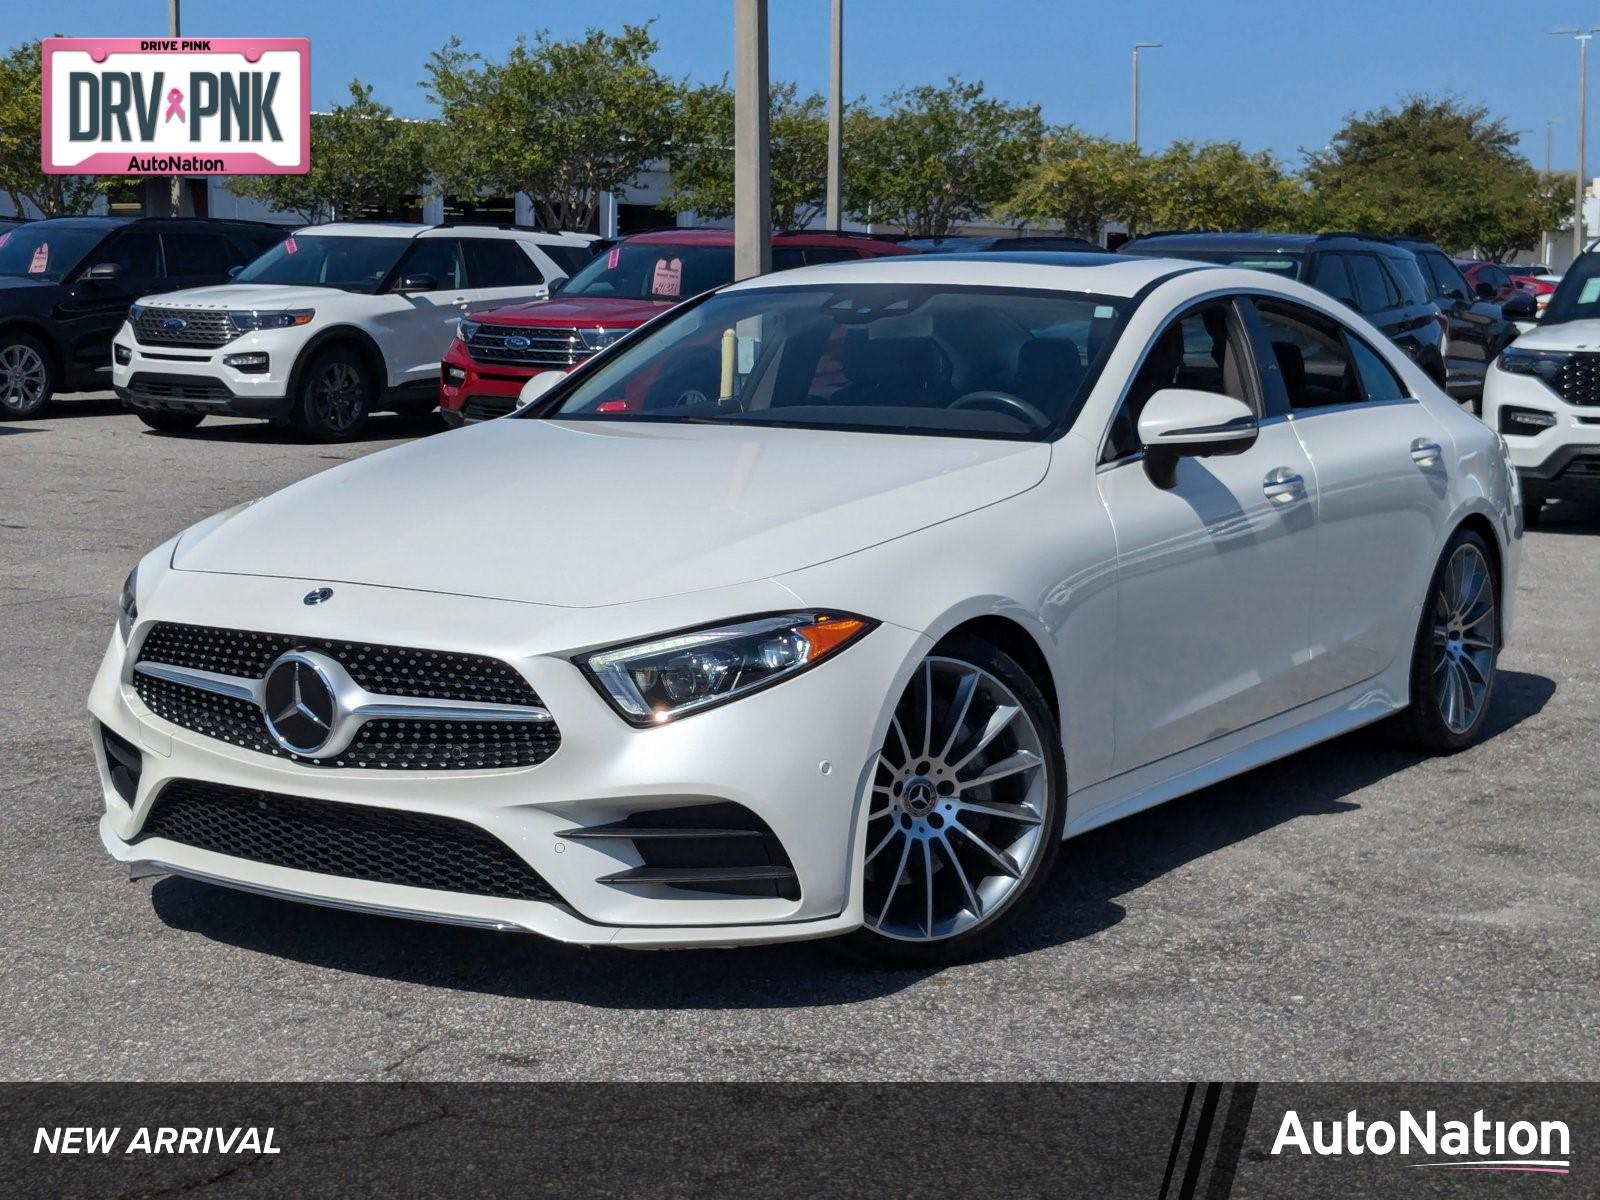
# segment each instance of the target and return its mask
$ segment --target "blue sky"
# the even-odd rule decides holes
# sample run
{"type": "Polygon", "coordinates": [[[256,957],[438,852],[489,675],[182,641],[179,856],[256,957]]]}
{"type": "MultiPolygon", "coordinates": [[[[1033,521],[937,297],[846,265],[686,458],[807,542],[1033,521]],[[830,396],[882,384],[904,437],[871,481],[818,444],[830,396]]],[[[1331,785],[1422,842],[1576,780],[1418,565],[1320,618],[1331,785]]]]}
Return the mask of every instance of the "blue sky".
{"type": "MultiPolygon", "coordinates": [[[[1040,103],[1049,121],[1074,121],[1089,131],[1126,138],[1129,124],[1129,49],[1135,40],[1163,41],[1144,59],[1140,140],[1149,148],[1178,138],[1234,139],[1298,162],[1301,148],[1323,145],[1347,113],[1392,103],[1407,92],[1447,93],[1486,104],[1522,134],[1522,150],[1542,167],[1547,120],[1556,119],[1553,166],[1570,169],[1575,160],[1576,45],[1546,34],[1552,27],[1600,22],[1600,7],[1559,0],[1517,5],[1500,0],[1342,0],[1316,5],[1286,0],[846,0],[846,90],[876,100],[896,87],[961,75],[1012,101],[1040,103]]],[[[402,116],[429,112],[418,82],[426,56],[453,32],[485,55],[501,55],[517,34],[547,27],[557,37],[654,18],[661,67],[673,75],[716,80],[731,70],[733,0],[273,0],[183,0],[185,35],[308,36],[312,43],[314,104],[325,106],[341,96],[350,77],[361,76],[402,116]]],[[[47,35],[155,36],[165,34],[166,0],[57,0],[50,5],[8,0],[0,43],[47,35]]],[[[772,74],[812,90],[826,86],[828,0],[770,0],[772,74]]],[[[1600,165],[1600,47],[1598,41],[1590,108],[1590,174],[1600,165]]]]}

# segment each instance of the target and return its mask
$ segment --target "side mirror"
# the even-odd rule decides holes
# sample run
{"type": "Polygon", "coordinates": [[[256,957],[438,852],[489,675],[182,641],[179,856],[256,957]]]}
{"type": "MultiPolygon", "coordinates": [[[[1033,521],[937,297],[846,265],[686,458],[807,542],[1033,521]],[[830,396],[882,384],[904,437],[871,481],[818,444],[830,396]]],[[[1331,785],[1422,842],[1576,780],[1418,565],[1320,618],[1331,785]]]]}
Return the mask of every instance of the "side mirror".
{"type": "Polygon", "coordinates": [[[1519,290],[1502,305],[1502,314],[1505,319],[1514,321],[1535,319],[1537,309],[1536,298],[1529,292],[1519,290]]]}
{"type": "Polygon", "coordinates": [[[561,292],[566,286],[569,278],[564,276],[559,276],[549,282],[548,287],[548,295],[554,296],[561,292]]]}
{"type": "Polygon", "coordinates": [[[518,409],[524,408],[542,397],[555,385],[566,377],[566,373],[558,370],[546,370],[531,377],[521,388],[518,399],[518,409]]]}
{"type": "Polygon", "coordinates": [[[402,293],[414,293],[438,290],[439,283],[436,277],[430,274],[422,273],[402,277],[397,290],[402,293]]]}
{"type": "Polygon", "coordinates": [[[1241,401],[1225,395],[1191,389],[1171,388],[1158,391],[1147,401],[1138,420],[1137,431],[1144,449],[1146,472],[1158,487],[1169,488],[1174,482],[1179,458],[1240,454],[1255,443],[1259,427],[1255,413],[1241,401]]]}
{"type": "Polygon", "coordinates": [[[1496,294],[1497,290],[1494,285],[1486,281],[1479,281],[1474,288],[1477,298],[1485,300],[1492,299],[1496,294]]]}
{"type": "Polygon", "coordinates": [[[82,279],[88,282],[101,283],[113,281],[121,276],[121,268],[119,264],[112,262],[102,262],[92,266],[83,273],[82,279]]]}

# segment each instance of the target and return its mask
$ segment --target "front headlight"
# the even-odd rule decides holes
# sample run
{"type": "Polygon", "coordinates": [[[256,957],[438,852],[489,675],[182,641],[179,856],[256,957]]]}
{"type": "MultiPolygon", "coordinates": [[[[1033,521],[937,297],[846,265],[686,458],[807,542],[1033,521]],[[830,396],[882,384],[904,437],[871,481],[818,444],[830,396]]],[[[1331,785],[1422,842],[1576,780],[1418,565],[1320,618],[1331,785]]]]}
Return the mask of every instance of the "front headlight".
{"type": "Polygon", "coordinates": [[[464,342],[469,341],[479,327],[480,323],[462,319],[456,324],[455,337],[464,342]]]}
{"type": "Polygon", "coordinates": [[[596,352],[609,346],[629,331],[624,329],[588,328],[579,330],[580,335],[588,350],[596,352]]]}
{"type": "Polygon", "coordinates": [[[1548,385],[1553,385],[1562,368],[1572,356],[1568,351],[1540,351],[1508,347],[1500,355],[1497,361],[1499,369],[1508,373],[1533,376],[1538,378],[1548,385]]]}
{"type": "Polygon", "coordinates": [[[229,313],[229,319],[236,332],[241,334],[265,330],[295,327],[309,324],[315,316],[315,310],[236,310],[229,313]]]}
{"type": "Polygon", "coordinates": [[[118,628],[125,643],[137,618],[136,590],[137,586],[137,566],[125,578],[119,601],[118,628]]]}
{"type": "Polygon", "coordinates": [[[874,628],[877,622],[850,614],[810,611],[776,614],[678,632],[645,642],[593,652],[575,660],[623,718],[639,726],[658,724],[746,695],[798,674],[849,645],[874,628]]]}
{"type": "Polygon", "coordinates": [[[145,310],[145,306],[139,303],[135,303],[129,306],[127,317],[129,323],[136,322],[145,310]]]}

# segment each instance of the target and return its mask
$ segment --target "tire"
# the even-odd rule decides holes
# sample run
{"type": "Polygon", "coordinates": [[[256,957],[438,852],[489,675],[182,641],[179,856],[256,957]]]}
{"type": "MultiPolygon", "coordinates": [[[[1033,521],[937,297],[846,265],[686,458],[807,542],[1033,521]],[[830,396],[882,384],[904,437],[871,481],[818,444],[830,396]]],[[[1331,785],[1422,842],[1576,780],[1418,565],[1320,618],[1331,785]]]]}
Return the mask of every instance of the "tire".
{"type": "Polygon", "coordinates": [[[1500,579],[1490,547],[1477,533],[1462,528],[1449,540],[1431,579],[1416,633],[1410,675],[1410,705],[1396,718],[1397,730],[1409,746],[1432,753],[1455,753],[1477,741],[1491,705],[1500,647],[1500,579]]]}
{"type": "Polygon", "coordinates": [[[138,419],[153,430],[165,433],[177,433],[193,431],[205,420],[205,414],[179,412],[144,410],[135,410],[138,419]]]}
{"type": "Polygon", "coordinates": [[[28,334],[0,335],[0,420],[30,418],[38,415],[47,409],[57,385],[56,375],[49,352],[38,340],[28,334]]]}
{"type": "Polygon", "coordinates": [[[319,442],[343,442],[357,437],[364,430],[372,405],[375,385],[364,357],[352,348],[337,347],[320,352],[314,357],[301,375],[292,415],[294,427],[303,435],[319,442]]]}
{"type": "Polygon", "coordinates": [[[869,817],[863,847],[864,926],[838,941],[838,949],[874,966],[944,965],[970,958],[1016,920],[1035,898],[1060,852],[1065,815],[1065,767],[1057,722],[1037,685],[1016,661],[995,646],[971,637],[942,642],[919,666],[898,703],[869,793],[869,817]],[[1016,710],[996,729],[991,720],[1003,707],[1016,710]]]}

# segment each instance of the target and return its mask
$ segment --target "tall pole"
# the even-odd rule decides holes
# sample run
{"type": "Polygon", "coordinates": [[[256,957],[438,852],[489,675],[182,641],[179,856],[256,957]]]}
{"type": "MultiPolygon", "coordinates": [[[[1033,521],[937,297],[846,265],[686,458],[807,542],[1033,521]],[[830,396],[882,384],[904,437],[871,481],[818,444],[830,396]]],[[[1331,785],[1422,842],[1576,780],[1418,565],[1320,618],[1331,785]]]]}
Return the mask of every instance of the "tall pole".
{"type": "Polygon", "coordinates": [[[1145,49],[1160,48],[1162,43],[1144,41],[1135,43],[1132,48],[1131,75],[1131,144],[1136,151],[1139,143],[1140,61],[1141,51],[1145,49]]]}
{"type": "Polygon", "coordinates": [[[825,224],[829,230],[840,230],[842,222],[842,147],[843,125],[843,0],[832,0],[828,135],[828,155],[825,224]]]}
{"type": "Polygon", "coordinates": [[[1585,188],[1586,161],[1587,44],[1600,29],[1600,25],[1584,29],[1568,27],[1550,31],[1554,36],[1570,36],[1579,43],[1579,92],[1576,128],[1577,134],[1577,161],[1575,171],[1573,230],[1573,252],[1575,260],[1583,252],[1585,236],[1583,207],[1585,188]]]}
{"type": "MultiPolygon", "coordinates": [[[[181,176],[175,174],[169,178],[169,200],[170,216],[177,217],[181,215],[182,193],[183,180],[181,176]]],[[[169,36],[174,39],[181,37],[180,0],[168,0],[169,26],[169,36]]]]}
{"type": "Polygon", "coordinates": [[[740,279],[769,272],[771,260],[769,140],[769,105],[767,0],[735,0],[735,278],[740,279]]]}
{"type": "MultiPolygon", "coordinates": [[[[1545,159],[1544,164],[1545,186],[1548,186],[1549,178],[1552,172],[1552,152],[1554,119],[1548,119],[1546,125],[1545,159]]],[[[1552,247],[1550,233],[1542,231],[1540,245],[1540,261],[1548,265],[1551,255],[1552,247]]]]}

